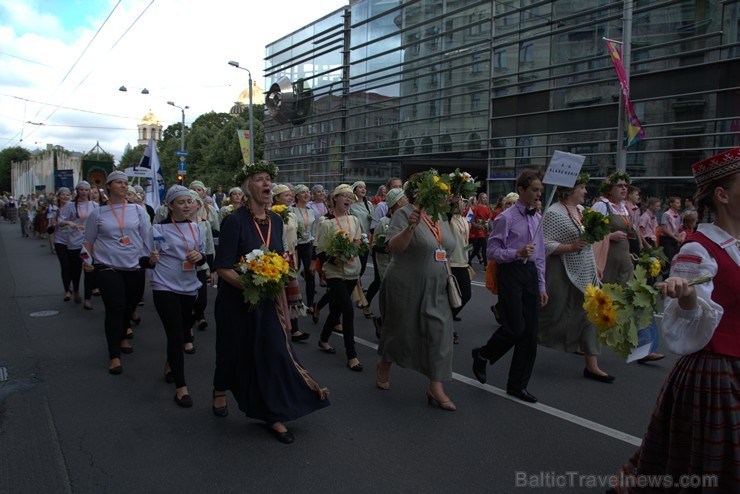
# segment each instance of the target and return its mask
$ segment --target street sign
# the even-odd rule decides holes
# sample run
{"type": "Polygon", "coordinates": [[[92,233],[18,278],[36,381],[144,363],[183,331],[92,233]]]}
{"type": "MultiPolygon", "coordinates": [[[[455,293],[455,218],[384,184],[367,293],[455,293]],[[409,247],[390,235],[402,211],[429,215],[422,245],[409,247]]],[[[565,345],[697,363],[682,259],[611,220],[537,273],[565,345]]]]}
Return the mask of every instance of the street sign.
{"type": "Polygon", "coordinates": [[[184,151],[177,151],[176,154],[178,156],[182,156],[186,157],[188,156],[188,152],[184,151]]]}
{"type": "Polygon", "coordinates": [[[185,170],[187,170],[187,164],[185,161],[181,161],[179,162],[178,163],[178,171],[185,170]]]}
{"type": "Polygon", "coordinates": [[[178,170],[178,174],[181,175],[186,175],[187,173],[187,169],[180,169],[182,170],[178,170]]]}

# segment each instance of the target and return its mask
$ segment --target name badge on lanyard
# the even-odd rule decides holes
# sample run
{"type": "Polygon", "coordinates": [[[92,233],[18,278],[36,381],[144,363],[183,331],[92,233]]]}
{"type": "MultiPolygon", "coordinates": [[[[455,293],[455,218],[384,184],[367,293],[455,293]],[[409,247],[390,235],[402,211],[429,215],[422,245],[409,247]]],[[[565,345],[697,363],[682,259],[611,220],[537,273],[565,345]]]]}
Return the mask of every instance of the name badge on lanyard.
{"type": "Polygon", "coordinates": [[[188,261],[183,261],[182,266],[182,270],[185,271],[191,271],[195,270],[196,264],[188,261]]]}
{"type": "Polygon", "coordinates": [[[443,249],[439,249],[435,250],[435,261],[438,262],[444,262],[447,260],[446,251],[443,249]]]}
{"type": "Polygon", "coordinates": [[[127,235],[122,235],[118,240],[119,245],[123,246],[127,246],[131,244],[130,236],[129,238],[127,235]]]}

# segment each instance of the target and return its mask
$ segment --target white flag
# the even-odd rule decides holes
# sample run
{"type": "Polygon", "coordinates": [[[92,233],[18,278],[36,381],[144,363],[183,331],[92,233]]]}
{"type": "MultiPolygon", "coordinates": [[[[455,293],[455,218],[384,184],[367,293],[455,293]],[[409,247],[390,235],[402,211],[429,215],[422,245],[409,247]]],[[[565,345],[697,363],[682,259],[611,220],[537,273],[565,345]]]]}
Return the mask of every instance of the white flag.
{"type": "Polygon", "coordinates": [[[155,210],[159,207],[163,200],[166,193],[166,185],[161,170],[156,148],[156,144],[154,140],[150,139],[139,166],[151,169],[155,182],[150,182],[146,189],[146,202],[155,210]]]}

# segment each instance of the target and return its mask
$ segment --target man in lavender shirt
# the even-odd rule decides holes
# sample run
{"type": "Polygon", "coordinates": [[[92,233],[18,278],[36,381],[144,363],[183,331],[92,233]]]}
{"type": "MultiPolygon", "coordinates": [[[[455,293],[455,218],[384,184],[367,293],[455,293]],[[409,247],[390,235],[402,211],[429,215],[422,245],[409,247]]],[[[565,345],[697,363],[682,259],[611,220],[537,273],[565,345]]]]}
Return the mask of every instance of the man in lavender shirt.
{"type": "Polygon", "coordinates": [[[485,346],[473,349],[473,374],[482,383],[486,383],[486,365],[495,363],[513,347],[514,351],[507,384],[507,394],[534,404],[538,399],[526,390],[536,358],[539,308],[545,306],[548,300],[545,281],[545,254],[544,237],[541,229],[534,235],[542,216],[536,211],[535,204],[543,192],[542,175],[537,171],[524,169],[517,179],[516,186],[519,197],[517,203],[496,217],[488,239],[487,250],[488,257],[496,261],[499,290],[499,312],[502,326],[492,335],[485,346]]]}

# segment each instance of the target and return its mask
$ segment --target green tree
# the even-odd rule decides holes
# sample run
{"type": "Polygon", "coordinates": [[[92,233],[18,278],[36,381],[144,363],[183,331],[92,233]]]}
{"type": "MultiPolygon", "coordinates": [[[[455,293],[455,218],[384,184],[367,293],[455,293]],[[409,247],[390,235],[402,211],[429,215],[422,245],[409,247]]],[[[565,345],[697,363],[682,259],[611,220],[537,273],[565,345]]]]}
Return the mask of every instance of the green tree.
{"type": "Polygon", "coordinates": [[[138,145],[132,148],[130,145],[127,145],[122,155],[120,160],[119,167],[126,168],[136,166],[140,163],[146,148],[146,146],[142,145],[138,145]]]}
{"type": "Polygon", "coordinates": [[[11,178],[11,162],[20,162],[28,160],[31,158],[31,152],[23,147],[16,146],[0,150],[0,192],[11,191],[12,187],[11,178]]]}

